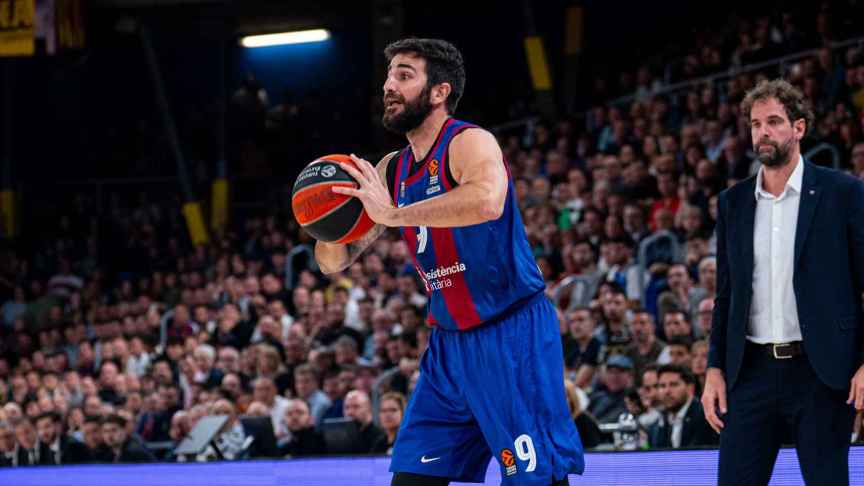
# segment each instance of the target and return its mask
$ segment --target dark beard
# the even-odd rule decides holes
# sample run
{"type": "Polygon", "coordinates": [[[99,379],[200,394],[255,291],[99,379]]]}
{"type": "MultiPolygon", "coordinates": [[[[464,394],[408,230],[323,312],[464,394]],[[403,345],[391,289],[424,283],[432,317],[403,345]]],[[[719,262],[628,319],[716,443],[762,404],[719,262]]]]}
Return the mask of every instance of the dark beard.
{"type": "Polygon", "coordinates": [[[430,101],[430,93],[431,91],[427,85],[421,92],[415,100],[409,103],[402,99],[403,109],[401,113],[392,116],[388,116],[385,107],[385,112],[382,117],[382,123],[385,128],[400,135],[404,135],[410,131],[415,129],[423,123],[433,108],[430,101]]]}
{"type": "Polygon", "coordinates": [[[791,138],[781,146],[775,142],[771,141],[763,141],[758,143],[755,148],[756,150],[757,158],[764,166],[772,168],[785,166],[789,161],[789,157],[794,139],[791,138]],[[764,153],[759,150],[760,146],[768,144],[774,148],[773,153],[764,153]]]}

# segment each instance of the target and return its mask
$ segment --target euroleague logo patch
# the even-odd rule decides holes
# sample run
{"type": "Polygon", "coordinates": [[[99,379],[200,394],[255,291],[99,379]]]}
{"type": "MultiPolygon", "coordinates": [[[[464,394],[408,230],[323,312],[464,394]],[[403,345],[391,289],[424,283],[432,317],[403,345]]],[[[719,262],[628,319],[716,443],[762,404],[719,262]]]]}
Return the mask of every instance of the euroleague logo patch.
{"type": "Polygon", "coordinates": [[[511,476],[517,474],[517,468],[513,452],[509,449],[503,449],[500,454],[502,464],[505,468],[505,476],[511,476]]]}
{"type": "Polygon", "coordinates": [[[429,167],[429,172],[430,176],[436,176],[438,175],[439,167],[439,162],[436,160],[438,159],[434,159],[430,162],[429,167]]]}
{"type": "Polygon", "coordinates": [[[325,166],[321,169],[321,175],[326,178],[332,177],[336,173],[336,169],[335,166],[329,165],[325,166]]]}

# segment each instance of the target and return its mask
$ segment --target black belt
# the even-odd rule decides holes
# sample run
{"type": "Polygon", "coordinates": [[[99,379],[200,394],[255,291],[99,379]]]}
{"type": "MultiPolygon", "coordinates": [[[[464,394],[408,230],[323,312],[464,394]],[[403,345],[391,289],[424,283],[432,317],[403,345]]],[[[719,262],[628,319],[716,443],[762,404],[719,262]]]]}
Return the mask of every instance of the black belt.
{"type": "Polygon", "coordinates": [[[777,344],[773,343],[763,344],[748,341],[748,343],[760,352],[768,354],[771,358],[778,359],[789,359],[804,355],[804,348],[801,341],[797,341],[789,343],[783,343],[777,344]]]}

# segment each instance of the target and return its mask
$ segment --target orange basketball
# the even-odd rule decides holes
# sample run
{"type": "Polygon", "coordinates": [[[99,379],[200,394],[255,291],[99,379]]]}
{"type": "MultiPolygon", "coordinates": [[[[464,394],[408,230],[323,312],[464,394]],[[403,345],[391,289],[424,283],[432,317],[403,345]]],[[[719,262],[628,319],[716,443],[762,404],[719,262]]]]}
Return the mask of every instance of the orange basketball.
{"type": "Polygon", "coordinates": [[[354,241],[365,235],[375,224],[367,215],[360,200],[354,197],[335,193],[330,189],[337,186],[357,187],[356,180],[340,167],[339,162],[353,163],[349,156],[340,154],[332,154],[317,159],[305,167],[294,183],[292,195],[292,209],[298,223],[317,240],[342,244],[354,241]]]}

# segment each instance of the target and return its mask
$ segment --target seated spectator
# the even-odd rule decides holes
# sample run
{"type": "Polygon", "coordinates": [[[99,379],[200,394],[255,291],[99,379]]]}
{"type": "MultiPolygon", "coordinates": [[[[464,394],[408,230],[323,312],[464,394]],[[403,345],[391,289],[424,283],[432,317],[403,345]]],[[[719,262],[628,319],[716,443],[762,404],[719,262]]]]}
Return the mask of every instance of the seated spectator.
{"type": "Polygon", "coordinates": [[[326,448],[323,435],[315,429],[314,422],[309,410],[308,404],[304,400],[293,399],[288,402],[284,417],[287,429],[290,433],[288,440],[280,443],[279,448],[280,454],[287,457],[298,457],[325,454],[326,448]]]}
{"type": "Polygon", "coordinates": [[[713,298],[716,294],[716,257],[712,256],[706,256],[699,262],[698,269],[698,289],[704,289],[705,293],[705,298],[713,298]]]}
{"type": "Polygon", "coordinates": [[[315,425],[320,424],[322,416],[332,404],[326,394],[319,389],[319,380],[317,370],[309,364],[305,364],[297,367],[294,371],[294,378],[296,397],[304,400],[308,403],[315,425]]]}
{"type": "Polygon", "coordinates": [[[169,434],[171,440],[178,444],[188,435],[192,428],[189,419],[188,413],[182,410],[175,412],[171,418],[169,434]]]}
{"type": "Polygon", "coordinates": [[[126,430],[127,423],[125,419],[118,415],[111,415],[102,420],[102,432],[104,440],[110,451],[110,461],[116,463],[133,463],[156,462],[155,456],[149,451],[130,438],[126,430]]]}
{"type": "Polygon", "coordinates": [[[593,316],[587,307],[578,307],[565,314],[567,333],[562,338],[562,347],[564,355],[564,363],[567,374],[578,387],[583,388],[588,387],[592,380],[597,366],[601,349],[601,343],[594,335],[596,324],[593,316]]]}
{"type": "Polygon", "coordinates": [[[110,451],[105,443],[103,439],[102,426],[102,420],[100,416],[86,416],[82,428],[84,442],[86,449],[86,456],[83,458],[77,458],[82,463],[98,463],[111,461],[110,451]]]}
{"type": "Polygon", "coordinates": [[[637,416],[637,420],[641,428],[646,430],[660,419],[660,410],[662,407],[662,400],[658,391],[659,387],[657,374],[658,368],[656,364],[650,364],[643,369],[637,388],[643,412],[637,416]]]}
{"type": "Polygon", "coordinates": [[[381,396],[379,403],[379,407],[378,414],[380,426],[384,434],[372,447],[371,452],[376,453],[385,453],[392,456],[392,449],[396,439],[397,433],[402,422],[406,405],[406,401],[405,396],[397,392],[389,392],[381,396]]]}
{"type": "MultiPolygon", "coordinates": [[[[672,310],[683,310],[687,311],[688,315],[695,315],[702,299],[708,296],[707,290],[703,288],[694,287],[686,265],[680,263],[676,263],[669,267],[667,274],[667,281],[669,290],[660,294],[658,301],[659,319],[665,323],[665,315],[672,310]]],[[[666,335],[667,340],[670,336],[666,335]]]]}
{"type": "Polygon", "coordinates": [[[632,341],[631,332],[627,318],[627,300],[623,290],[615,284],[610,284],[606,293],[601,292],[600,296],[603,319],[603,325],[595,334],[604,346],[600,358],[601,362],[608,356],[615,354],[625,354],[632,341]]]}
{"type": "Polygon", "coordinates": [[[344,407],[345,417],[353,419],[358,423],[359,429],[359,438],[357,443],[353,446],[353,451],[357,453],[368,453],[372,452],[373,446],[381,440],[387,440],[383,431],[373,423],[373,418],[371,404],[368,394],[362,391],[357,390],[353,390],[346,395],[344,407]]]}
{"type": "Polygon", "coordinates": [[[668,345],[667,344],[670,363],[689,369],[692,361],[692,357],[690,349],[692,345],[692,341],[690,338],[683,336],[675,336],[670,339],[668,345]]]}
{"type": "MultiPolygon", "coordinates": [[[[17,456],[13,466],[32,466],[43,465],[42,460],[39,455],[40,452],[36,430],[30,419],[25,417],[18,420],[14,430],[17,442],[17,456]]],[[[46,465],[49,458],[46,458],[46,465]]]]}
{"type": "Polygon", "coordinates": [[[656,362],[665,345],[661,340],[657,339],[656,334],[656,327],[653,316],[649,311],[642,309],[633,311],[633,318],[630,326],[633,336],[633,341],[627,350],[627,355],[634,363],[636,376],[640,376],[644,368],[648,365],[656,362]]]}
{"type": "Polygon", "coordinates": [[[658,374],[659,392],[662,396],[663,412],[661,419],[649,431],[649,443],[652,448],[675,448],[714,445],[719,444],[719,436],[710,426],[704,416],[701,404],[695,397],[695,380],[692,374],[687,369],[677,365],[670,364],[659,367],[658,374]]]}
{"type": "Polygon", "coordinates": [[[702,337],[702,339],[708,340],[710,336],[712,321],[713,317],[714,301],[714,297],[707,297],[700,302],[698,308],[698,314],[696,327],[698,327],[699,333],[702,337]]]}
{"type": "Polygon", "coordinates": [[[293,375],[287,371],[283,364],[284,360],[280,355],[278,349],[269,343],[262,343],[257,346],[258,352],[255,367],[256,376],[272,378],[277,388],[277,392],[281,395],[287,391],[293,383],[293,375]]]}
{"type": "Polygon", "coordinates": [[[576,426],[582,444],[585,449],[590,449],[596,447],[600,444],[608,441],[600,429],[596,419],[588,412],[583,409],[576,385],[571,380],[565,380],[565,389],[568,406],[568,408],[576,426]]]}
{"type": "MultiPolygon", "coordinates": [[[[692,329],[688,314],[684,311],[673,309],[666,313],[663,324],[664,335],[668,341],[678,337],[692,340],[693,336],[692,329]]],[[[668,364],[671,362],[670,349],[668,344],[663,350],[657,360],[658,364],[668,364]]]]}
{"type": "Polygon", "coordinates": [[[87,455],[87,449],[83,444],[59,432],[62,428],[60,415],[54,412],[47,412],[40,415],[36,420],[37,433],[39,440],[39,456],[41,465],[58,465],[70,463],[83,463],[87,455]]]}
{"type": "Polygon", "coordinates": [[[691,347],[691,358],[690,369],[696,378],[697,380],[697,396],[701,395],[701,390],[703,390],[706,376],[709,345],[708,340],[701,340],[693,343],[691,347]]]}
{"type": "Polygon", "coordinates": [[[287,432],[282,421],[288,401],[285,397],[277,395],[277,390],[273,380],[270,378],[262,377],[256,379],[253,383],[253,395],[255,402],[259,403],[265,407],[269,416],[271,417],[273,427],[277,437],[283,437],[287,432]]]}
{"type": "Polygon", "coordinates": [[[202,344],[195,348],[194,357],[196,366],[194,379],[195,383],[201,385],[208,390],[218,387],[221,383],[224,376],[223,370],[215,367],[216,354],[215,349],[211,346],[206,344],[202,344]]]}
{"type": "Polygon", "coordinates": [[[322,421],[331,418],[339,418],[343,417],[343,406],[345,394],[347,393],[348,389],[339,378],[343,368],[332,368],[324,373],[323,391],[331,402],[331,406],[326,410],[322,416],[322,421]]]}
{"type": "Polygon", "coordinates": [[[613,423],[617,422],[621,414],[627,411],[624,399],[625,391],[633,385],[633,364],[631,359],[623,355],[612,355],[607,361],[600,379],[600,383],[596,390],[589,395],[590,403],[588,411],[601,423],[613,423]]]}
{"type": "Polygon", "coordinates": [[[0,422],[0,467],[10,467],[17,464],[17,451],[15,433],[13,429],[8,422],[0,422]]]}

